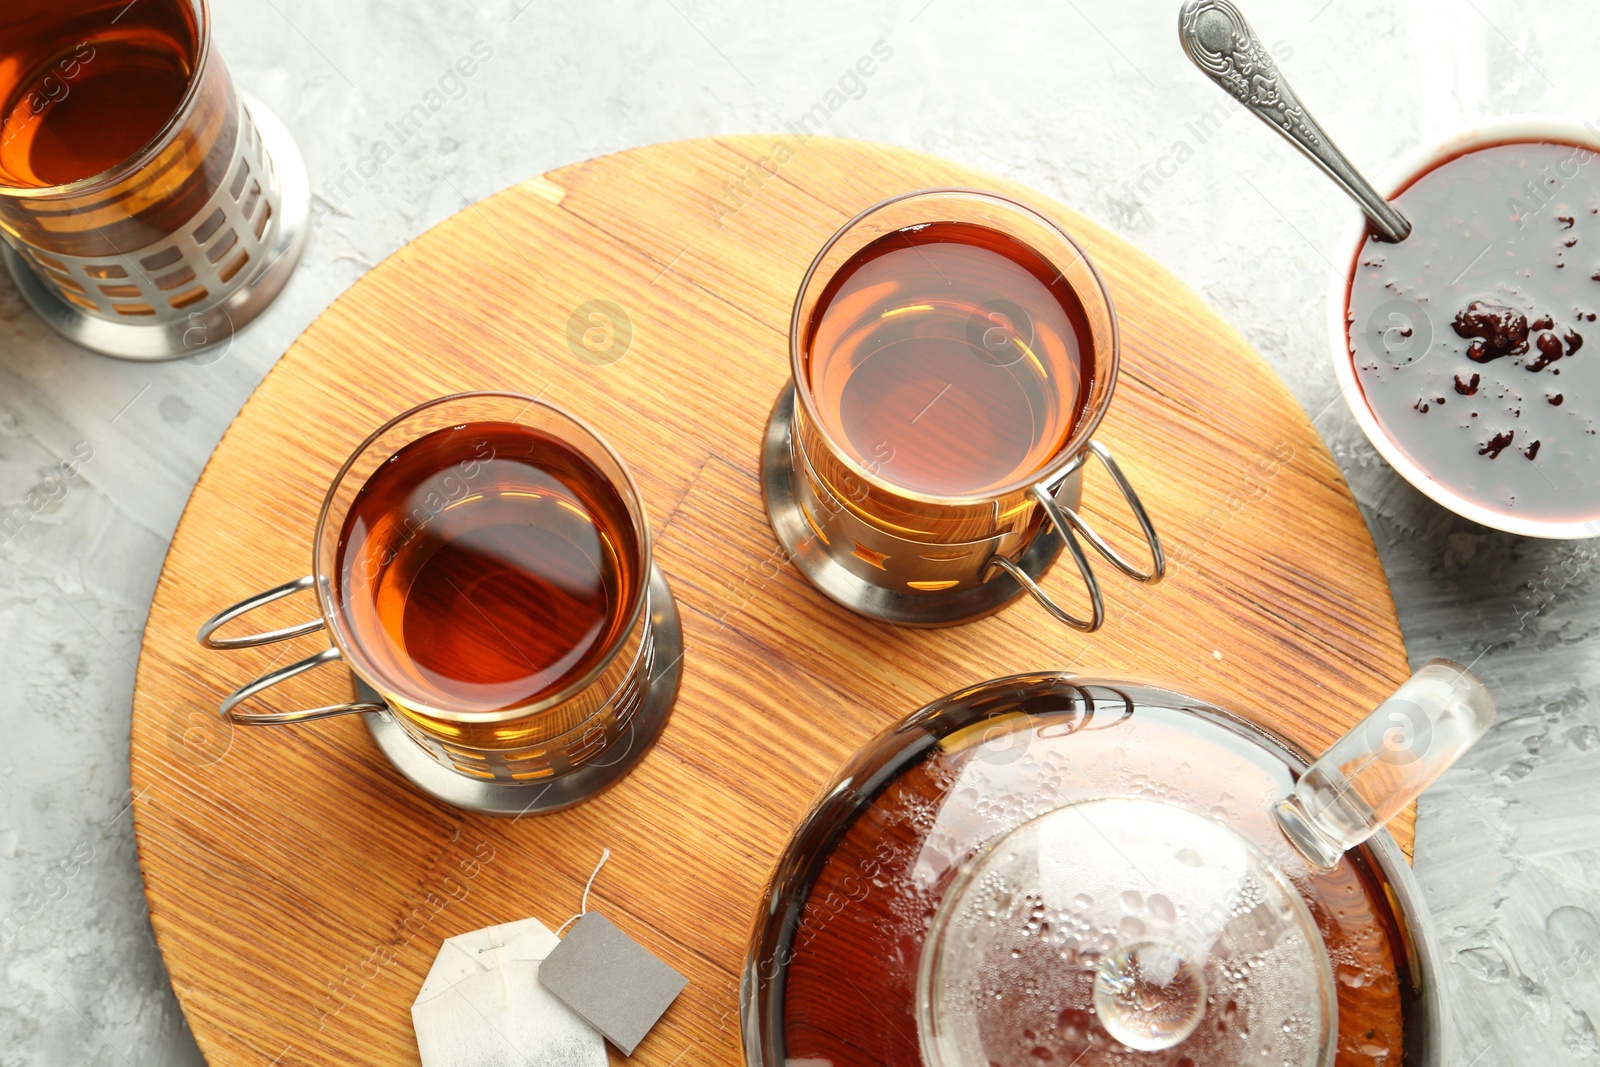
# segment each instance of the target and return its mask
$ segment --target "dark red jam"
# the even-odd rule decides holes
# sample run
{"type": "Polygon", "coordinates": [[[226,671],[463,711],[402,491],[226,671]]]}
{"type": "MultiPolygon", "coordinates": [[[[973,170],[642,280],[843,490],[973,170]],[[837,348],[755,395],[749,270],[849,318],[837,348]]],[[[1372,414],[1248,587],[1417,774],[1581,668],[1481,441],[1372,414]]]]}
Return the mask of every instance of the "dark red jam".
{"type": "Polygon", "coordinates": [[[1368,236],[1358,254],[1348,296],[1349,339],[1357,378],[1369,407],[1390,438],[1436,482],[1479,505],[1498,512],[1569,521],[1600,518],[1600,348],[1583,346],[1600,326],[1600,153],[1568,143],[1509,143],[1470,151],[1423,173],[1393,201],[1415,226],[1408,240],[1394,245],[1368,236]]]}

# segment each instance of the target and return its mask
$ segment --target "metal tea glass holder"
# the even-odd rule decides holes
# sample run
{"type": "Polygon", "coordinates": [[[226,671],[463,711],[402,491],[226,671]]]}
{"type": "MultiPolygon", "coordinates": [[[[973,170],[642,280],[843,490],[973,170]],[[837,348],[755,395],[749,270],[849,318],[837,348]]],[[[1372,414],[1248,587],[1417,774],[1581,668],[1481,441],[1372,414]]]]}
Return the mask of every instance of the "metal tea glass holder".
{"type": "Polygon", "coordinates": [[[621,458],[583,422],[550,404],[520,394],[481,392],[443,397],[415,407],[379,427],[352,453],[329,487],[313,534],[313,573],[246,598],[205,621],[197,637],[203,647],[223,651],[263,646],[326,631],[330,646],[240,686],[221,702],[219,714],[234,725],[283,726],[360,713],[384,756],[419,790],[453,806],[488,814],[515,816],[556,811],[598,794],[630,771],[655,743],[672,711],[681,682],[684,645],[680,615],[664,575],[654,561],[647,519],[638,489],[621,458]],[[519,706],[489,710],[433,707],[385,674],[352,635],[341,567],[341,534],[353,504],[370,477],[404,447],[435,432],[479,423],[514,423],[558,438],[596,466],[624,500],[634,536],[631,565],[647,577],[618,608],[626,622],[605,653],[579,678],[519,706]],[[309,708],[244,707],[274,687],[318,667],[342,661],[356,680],[357,700],[309,708]],[[318,616],[295,625],[243,636],[218,636],[222,629],[256,610],[302,592],[316,595],[318,616]]]}
{"type": "Polygon", "coordinates": [[[130,157],[99,174],[54,187],[0,187],[0,254],[25,300],[54,330],[80,346],[118,358],[147,361],[192,356],[226,343],[279,295],[299,261],[309,234],[310,186],[304,161],[289,130],[265,104],[238,89],[213,42],[207,0],[187,0],[197,37],[187,92],[160,134],[130,157]]]}
{"type": "Polygon", "coordinates": [[[912,628],[948,626],[984,618],[1027,594],[1060,623],[1084,632],[1097,631],[1105,617],[1103,594],[1080,538],[1119,571],[1138,583],[1157,583],[1165,574],[1165,557],[1154,523],[1107,447],[1092,438],[1111,401],[1120,358],[1115,310],[1103,282],[1079,246],[1052,221],[1016,201],[977,189],[929,189],[893,197],[860,213],[831,238],[815,257],[797,293],[790,330],[791,377],[772,409],[762,443],[762,488],[769,521],[788,557],[821,592],[853,612],[912,628]],[[1084,343],[1097,364],[1077,421],[1060,449],[1042,468],[1004,487],[965,497],[936,498],[904,489],[863,464],[824,428],[811,393],[804,334],[834,276],[853,255],[879,239],[935,221],[954,221],[998,231],[1029,247],[1058,271],[1081,303],[1086,321],[1084,343]],[[1084,470],[1092,458],[1101,461],[1143,534],[1151,565],[1143,569],[1118,552],[1079,514],[1084,470]],[[1057,602],[1039,583],[1064,550],[1069,553],[1085,586],[1090,611],[1081,618],[1057,602]]]}

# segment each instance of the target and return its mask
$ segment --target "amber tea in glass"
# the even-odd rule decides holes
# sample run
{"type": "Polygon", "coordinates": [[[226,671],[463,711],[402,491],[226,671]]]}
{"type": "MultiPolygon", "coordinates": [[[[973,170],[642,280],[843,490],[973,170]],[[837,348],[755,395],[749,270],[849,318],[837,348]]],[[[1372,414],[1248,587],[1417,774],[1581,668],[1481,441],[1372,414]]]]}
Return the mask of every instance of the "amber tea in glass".
{"type": "Polygon", "coordinates": [[[416,707],[488,713],[528,705],[585,674],[615,641],[627,621],[623,610],[642,581],[635,536],[625,504],[613,486],[590,460],[549,433],[511,423],[479,423],[443,428],[405,446],[375,472],[355,498],[340,533],[336,597],[343,605],[352,642],[392,691],[416,707]]]}
{"type": "Polygon", "coordinates": [[[230,336],[269,304],[291,273],[304,243],[308,185],[293,138],[269,110],[237,90],[211,40],[207,0],[10,0],[0,7],[0,233],[7,240],[6,261],[24,296],[49,324],[80,345],[127,358],[155,359],[186,355],[230,336]]]}
{"type": "Polygon", "coordinates": [[[185,1],[149,0],[73,4],[52,0],[47,3],[21,3],[12,13],[0,81],[0,184],[17,187],[44,187],[65,185],[98,175],[130,157],[156,137],[178,111],[199,62],[199,28],[194,10],[185,1]]]}
{"type": "Polygon", "coordinates": [[[812,316],[804,343],[806,377],[823,430],[884,479],[911,491],[948,498],[988,493],[1034,475],[1062,450],[1087,401],[1085,384],[1092,376],[1093,344],[1082,304],[1061,273],[1031,248],[997,229],[961,222],[936,222],[887,234],[857,251],[829,282],[812,316]]]}
{"type": "MultiPolygon", "coordinates": [[[[4,127],[0,131],[0,195],[0,224],[29,246],[46,254],[38,263],[70,296],[139,296],[121,292],[132,272],[147,271],[179,301],[189,288],[162,268],[178,264],[136,255],[195,218],[233,174],[250,172],[234,162],[244,116],[226,67],[202,49],[203,8],[187,0],[140,0],[133,4],[92,0],[27,0],[0,17],[4,54],[0,77],[4,127]],[[118,283],[113,293],[79,292],[73,264],[64,258],[111,258],[114,263],[88,273],[91,279],[118,283]],[[150,157],[124,175],[124,163],[140,161],[149,149],[150,157]]],[[[226,261],[220,272],[241,269],[236,240],[212,262],[226,261]]],[[[265,229],[269,210],[252,220],[265,229]]]]}

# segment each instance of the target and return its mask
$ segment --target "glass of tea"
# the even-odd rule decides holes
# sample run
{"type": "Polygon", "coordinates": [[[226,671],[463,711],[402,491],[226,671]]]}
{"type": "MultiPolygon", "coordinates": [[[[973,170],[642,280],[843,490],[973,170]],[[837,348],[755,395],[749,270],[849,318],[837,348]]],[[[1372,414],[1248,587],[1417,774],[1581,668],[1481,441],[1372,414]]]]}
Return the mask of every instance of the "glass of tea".
{"type": "Polygon", "coordinates": [[[205,622],[198,640],[213,650],[255,647],[327,629],[331,647],[262,677],[227,696],[219,711],[235,724],[279,725],[363,712],[384,753],[419,787],[461,807],[516,815],[568,806],[611,784],[638,760],[665,724],[681,677],[681,631],[670,591],[652,561],[647,521],[637,489],[619,457],[588,426],[554,406],[514,393],[469,393],[433,400],[392,419],[361,444],[332,480],[316,526],[312,575],[249,598],[205,622]],[[309,709],[247,711],[240,705],[283,680],[340,659],[355,673],[362,700],[309,709]],[[306,589],[316,592],[319,619],[251,636],[217,637],[221,627],[264,605],[306,589]]]}
{"type": "Polygon", "coordinates": [[[1165,569],[1159,539],[1140,501],[1105,446],[1091,439],[1112,398],[1119,360],[1116,319],[1110,295],[1082,249],[1051,220],[1012,199],[972,189],[932,189],[889,198],[852,219],[819,251],[800,287],[791,324],[792,385],[778,398],[763,446],[764,492],[773,530],[803,573],[826,594],[855,611],[907,625],[946,625],[983,617],[1028,592],[1063,623],[1088,632],[1105,618],[1099,587],[1079,537],[1136,581],[1157,582],[1165,569]],[[1143,570],[1114,550],[1079,514],[1083,471],[1091,457],[1099,459],[1127,501],[1146,539],[1153,565],[1143,570]],[[1089,613],[1081,618],[1058,605],[1038,582],[1063,549],[1070,551],[1088,591],[1089,613]]]}
{"type": "Polygon", "coordinates": [[[31,306],[68,339],[106,354],[135,359],[182,357],[225,340],[263,309],[284,286],[304,246],[310,189],[293,138],[270,111],[238,90],[212,44],[207,0],[9,0],[0,11],[0,225],[8,267],[31,306]]]}

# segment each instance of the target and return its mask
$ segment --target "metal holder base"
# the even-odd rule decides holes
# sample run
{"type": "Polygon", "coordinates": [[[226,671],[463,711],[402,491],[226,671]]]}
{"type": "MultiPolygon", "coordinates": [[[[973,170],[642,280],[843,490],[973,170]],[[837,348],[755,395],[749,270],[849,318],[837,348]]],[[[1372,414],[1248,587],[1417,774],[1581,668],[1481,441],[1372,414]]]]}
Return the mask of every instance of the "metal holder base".
{"type": "MultiPolygon", "coordinates": [[[[772,530],[792,561],[816,588],[840,605],[865,616],[909,627],[937,627],[957,625],[992,615],[1026,594],[1024,587],[1007,573],[998,573],[981,585],[944,592],[912,593],[889,589],[867,582],[843,567],[824,552],[794,497],[792,439],[795,388],[792,381],[781,392],[769,418],[762,445],[762,491],[772,530]]],[[[1038,583],[1065,549],[1065,539],[1052,527],[1037,533],[1017,560],[1020,569],[1038,583]]]]}
{"type": "Polygon", "coordinates": [[[66,302],[44,285],[20,254],[8,243],[0,242],[0,252],[18,288],[35,312],[58,333],[80,346],[119,359],[154,361],[194,356],[230,342],[235,332],[259,315],[283,289],[300,258],[309,234],[310,187],[304,160],[291,133],[270,109],[246,92],[244,100],[278,178],[280,190],[276,238],[263,263],[246,283],[219,304],[164,325],[144,325],[106,320],[66,302]]]}
{"type": "MultiPolygon", "coordinates": [[[[456,807],[485,814],[514,816],[549,813],[589,800],[621,779],[644,757],[662,732],[677,698],[682,675],[683,641],[680,616],[663,573],[652,563],[649,588],[656,668],[643,702],[620,737],[594,761],[559,777],[512,783],[482,781],[452,771],[435,762],[408,737],[389,712],[367,713],[363,716],[380,750],[414,786],[436,799],[456,807]]],[[[359,699],[381,701],[381,697],[357,677],[359,699]]]]}

